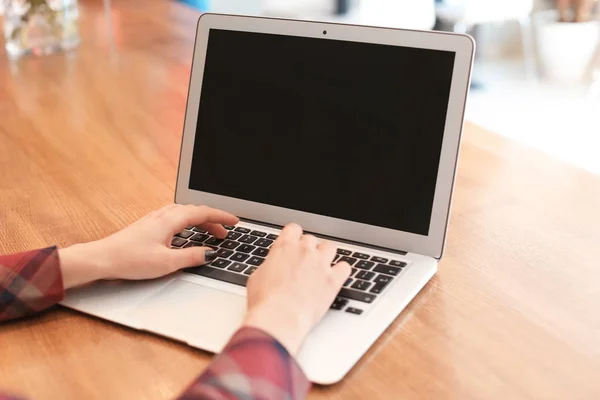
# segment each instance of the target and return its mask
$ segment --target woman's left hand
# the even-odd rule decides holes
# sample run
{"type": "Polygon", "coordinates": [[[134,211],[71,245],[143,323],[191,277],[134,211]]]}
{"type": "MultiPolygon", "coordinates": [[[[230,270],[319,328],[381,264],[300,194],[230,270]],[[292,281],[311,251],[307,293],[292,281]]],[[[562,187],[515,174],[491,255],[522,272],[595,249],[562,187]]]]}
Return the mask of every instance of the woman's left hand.
{"type": "MultiPolygon", "coordinates": [[[[187,267],[205,264],[206,253],[213,250],[206,247],[191,247],[183,249],[171,249],[170,244],[173,236],[188,226],[197,226],[207,230],[217,238],[224,238],[227,232],[222,225],[234,225],[239,222],[238,218],[229,213],[205,206],[182,205],[172,204],[151,213],[133,224],[110,236],[94,242],[79,244],[59,250],[59,254],[65,289],[102,279],[121,279],[136,280],[157,278],[187,267]]],[[[209,253],[209,258],[213,255],[209,253]]]]}

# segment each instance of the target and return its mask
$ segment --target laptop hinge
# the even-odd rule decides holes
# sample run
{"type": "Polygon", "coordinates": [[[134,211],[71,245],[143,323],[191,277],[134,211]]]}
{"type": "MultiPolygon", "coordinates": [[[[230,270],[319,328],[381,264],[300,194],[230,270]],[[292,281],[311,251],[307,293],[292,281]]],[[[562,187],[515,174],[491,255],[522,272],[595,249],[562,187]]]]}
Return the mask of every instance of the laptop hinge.
{"type": "MultiPolygon", "coordinates": [[[[405,251],[397,250],[388,248],[346,239],[342,238],[335,237],[314,232],[306,231],[304,232],[323,239],[327,239],[349,244],[373,249],[397,254],[401,255],[405,255],[408,253],[405,251]]],[[[240,220],[251,223],[281,230],[283,228],[282,226],[265,222],[254,220],[247,218],[240,217],[240,220]]]]}

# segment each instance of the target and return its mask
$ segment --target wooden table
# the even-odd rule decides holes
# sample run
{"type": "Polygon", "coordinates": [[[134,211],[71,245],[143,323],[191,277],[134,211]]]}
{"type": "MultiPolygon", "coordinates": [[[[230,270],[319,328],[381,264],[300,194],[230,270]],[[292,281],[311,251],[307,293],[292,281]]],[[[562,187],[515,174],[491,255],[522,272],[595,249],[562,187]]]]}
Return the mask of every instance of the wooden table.
{"type": "MultiPolygon", "coordinates": [[[[357,399],[600,399],[600,178],[468,124],[465,133],[446,254],[436,275],[340,385],[313,389],[310,398],[357,399]]],[[[24,59],[14,64],[0,56],[0,254],[55,244],[62,246],[103,237],[173,199],[175,181],[197,13],[173,2],[133,0],[113,3],[114,44],[112,48],[100,1],[83,3],[81,21],[83,44],[74,54],[24,59]]],[[[210,355],[174,342],[58,308],[33,318],[0,326],[0,389],[35,399],[170,399],[180,392],[210,362],[210,355]]]]}

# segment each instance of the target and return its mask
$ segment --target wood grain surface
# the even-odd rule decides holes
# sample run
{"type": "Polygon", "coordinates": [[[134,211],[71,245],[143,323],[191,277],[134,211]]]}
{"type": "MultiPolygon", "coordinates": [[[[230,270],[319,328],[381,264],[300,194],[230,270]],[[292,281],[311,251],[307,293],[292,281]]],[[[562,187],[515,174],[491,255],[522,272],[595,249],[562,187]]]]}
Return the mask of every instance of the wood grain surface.
{"type": "MultiPolygon", "coordinates": [[[[600,391],[600,178],[468,124],[465,132],[446,251],[438,273],[340,384],[311,390],[310,399],[599,399],[600,391]]],[[[100,1],[82,1],[82,46],[73,53],[10,62],[0,54],[0,254],[57,244],[63,246],[104,237],[173,199],[176,173],[197,13],[172,1],[116,0],[111,13],[114,29],[110,34],[100,1]]],[[[211,355],[164,339],[58,308],[37,317],[0,325],[0,391],[37,399],[170,399],[180,392],[210,361],[211,355]]]]}

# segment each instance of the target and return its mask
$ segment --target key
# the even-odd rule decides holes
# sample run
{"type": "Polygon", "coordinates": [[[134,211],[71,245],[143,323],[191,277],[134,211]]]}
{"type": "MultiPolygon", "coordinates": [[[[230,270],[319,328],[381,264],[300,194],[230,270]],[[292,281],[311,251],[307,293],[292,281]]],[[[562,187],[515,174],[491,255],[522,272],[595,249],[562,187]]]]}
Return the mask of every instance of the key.
{"type": "Polygon", "coordinates": [[[194,232],[186,230],[183,231],[178,233],[176,236],[186,239],[195,234],[194,233],[194,232]]]}
{"type": "Polygon", "coordinates": [[[262,239],[258,239],[254,244],[254,245],[262,247],[270,247],[273,242],[272,240],[266,239],[260,238],[262,239]]]}
{"type": "Polygon", "coordinates": [[[377,276],[374,281],[376,283],[390,283],[393,278],[389,276],[380,274],[380,275],[377,276]]]}
{"type": "Polygon", "coordinates": [[[246,262],[251,265],[257,266],[261,265],[264,261],[264,258],[253,256],[246,262]]]}
{"type": "Polygon", "coordinates": [[[357,268],[363,269],[367,270],[372,268],[374,265],[374,263],[369,261],[361,260],[354,266],[357,268]]]}
{"type": "Polygon", "coordinates": [[[385,275],[379,274],[375,279],[375,285],[371,288],[370,292],[376,294],[378,294],[382,292],[385,288],[391,281],[394,278],[385,275]]]}
{"type": "Polygon", "coordinates": [[[257,237],[248,235],[245,235],[238,239],[238,241],[244,243],[248,243],[248,244],[252,243],[257,240],[257,237]]]}
{"type": "Polygon", "coordinates": [[[234,231],[240,232],[246,234],[251,232],[251,230],[247,228],[239,227],[238,227],[234,229],[236,230],[234,231]]]}
{"type": "Polygon", "coordinates": [[[336,310],[341,310],[348,302],[348,300],[340,298],[336,298],[332,304],[330,308],[336,310]]]}
{"type": "Polygon", "coordinates": [[[390,265],[398,267],[404,267],[408,264],[407,263],[400,261],[395,260],[391,260],[389,263],[390,265]]]}
{"type": "Polygon", "coordinates": [[[237,247],[237,251],[245,253],[249,253],[253,251],[257,247],[250,245],[246,244],[242,244],[238,249],[237,247]]]}
{"type": "Polygon", "coordinates": [[[368,254],[357,252],[356,252],[352,254],[352,256],[359,259],[363,259],[368,260],[370,256],[368,254]]]}
{"type": "Polygon", "coordinates": [[[242,233],[231,231],[227,233],[227,239],[233,240],[237,240],[238,238],[242,236],[242,233]]]}
{"type": "Polygon", "coordinates": [[[223,225],[223,227],[227,230],[232,230],[236,227],[235,226],[227,225],[223,225]]]}
{"type": "Polygon", "coordinates": [[[177,247],[181,247],[188,242],[184,239],[179,237],[175,237],[172,239],[171,246],[177,247]]]}
{"type": "Polygon", "coordinates": [[[239,245],[240,247],[240,243],[230,240],[226,240],[228,241],[223,242],[220,247],[222,248],[229,249],[236,249],[239,245]]]}
{"type": "Polygon", "coordinates": [[[337,261],[340,262],[345,261],[349,263],[351,266],[355,264],[357,260],[353,258],[345,256],[343,256],[337,261]]]}
{"type": "Polygon", "coordinates": [[[370,259],[373,261],[379,263],[386,263],[389,261],[387,260],[389,259],[380,257],[374,256],[370,259]]]}
{"type": "Polygon", "coordinates": [[[205,244],[209,245],[218,246],[225,241],[223,240],[225,239],[219,239],[215,237],[212,237],[207,240],[206,240],[205,244]]]}
{"type": "Polygon", "coordinates": [[[372,279],[376,274],[373,272],[368,271],[364,270],[361,270],[356,276],[356,278],[366,280],[368,281],[372,279]]]}
{"type": "Polygon", "coordinates": [[[250,267],[244,271],[245,276],[246,275],[251,275],[255,270],[256,272],[257,267],[253,266],[250,267]]]}
{"type": "Polygon", "coordinates": [[[248,266],[245,264],[238,262],[234,262],[232,265],[227,268],[227,270],[231,270],[237,272],[241,272],[245,270],[248,266]]]}
{"type": "Polygon", "coordinates": [[[344,256],[348,256],[352,254],[352,252],[348,250],[343,249],[339,249],[338,247],[337,252],[337,254],[344,255],[344,256]]]}
{"type": "Polygon", "coordinates": [[[356,268],[352,268],[350,276],[353,276],[358,270],[356,268]]]}
{"type": "Polygon", "coordinates": [[[369,282],[360,280],[356,280],[352,286],[351,287],[355,289],[362,290],[366,290],[372,285],[369,282]]]}
{"type": "Polygon", "coordinates": [[[189,242],[183,246],[183,248],[196,247],[202,247],[202,244],[197,242],[189,241],[191,242],[189,242]]]}
{"type": "Polygon", "coordinates": [[[350,299],[368,303],[371,303],[377,297],[373,294],[370,294],[349,289],[345,288],[342,288],[338,294],[338,296],[345,297],[350,299]]]}
{"type": "Polygon", "coordinates": [[[216,255],[219,257],[223,258],[227,258],[234,254],[234,251],[221,248],[217,251],[216,255]]]}
{"type": "Polygon", "coordinates": [[[195,227],[193,227],[193,231],[201,233],[205,233],[209,232],[207,230],[195,227]]]}
{"type": "Polygon", "coordinates": [[[190,240],[198,242],[204,242],[207,238],[208,240],[209,236],[205,234],[199,233],[195,233],[191,238],[190,236],[190,240]]]}
{"type": "Polygon", "coordinates": [[[190,273],[198,275],[203,276],[217,280],[226,282],[242,286],[246,285],[248,278],[247,276],[215,268],[208,266],[203,266],[199,267],[187,268],[183,271],[190,273]]]}
{"type": "Polygon", "coordinates": [[[344,311],[351,313],[359,315],[362,314],[363,310],[351,307],[349,307],[344,311]]]}
{"type": "Polygon", "coordinates": [[[263,238],[264,237],[267,235],[265,232],[255,230],[250,233],[250,234],[255,236],[263,238]]]}
{"type": "Polygon", "coordinates": [[[344,284],[343,286],[345,287],[349,286],[352,282],[353,280],[350,278],[348,278],[344,284]]]}
{"type": "Polygon", "coordinates": [[[401,271],[401,268],[390,266],[383,264],[378,264],[373,270],[373,271],[382,273],[395,276],[401,271]]]}
{"type": "Polygon", "coordinates": [[[213,261],[210,265],[211,266],[219,268],[224,268],[231,264],[231,261],[220,258],[216,259],[218,260],[213,261]]]}
{"type": "Polygon", "coordinates": [[[268,234],[266,238],[270,240],[276,240],[278,237],[278,235],[272,234],[268,234]]]}
{"type": "Polygon", "coordinates": [[[265,257],[268,255],[269,251],[269,249],[258,247],[252,254],[261,257],[265,257]]]}
{"type": "Polygon", "coordinates": [[[247,254],[238,252],[229,258],[234,261],[242,262],[249,258],[250,256],[247,254]]]}

